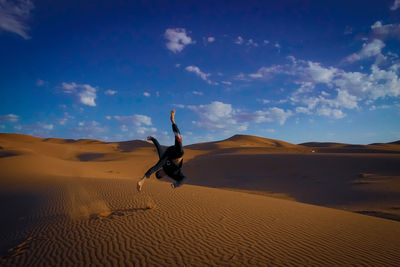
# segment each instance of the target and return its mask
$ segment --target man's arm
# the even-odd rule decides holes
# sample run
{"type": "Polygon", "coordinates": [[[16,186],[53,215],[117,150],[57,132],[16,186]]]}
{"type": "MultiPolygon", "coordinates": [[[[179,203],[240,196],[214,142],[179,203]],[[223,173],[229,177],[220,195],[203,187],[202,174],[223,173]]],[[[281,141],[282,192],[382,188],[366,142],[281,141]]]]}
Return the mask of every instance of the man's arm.
{"type": "Polygon", "coordinates": [[[151,174],[155,172],[164,166],[167,160],[167,157],[164,157],[162,158],[152,167],[145,173],[145,175],[148,179],[151,175],[151,174]]]}

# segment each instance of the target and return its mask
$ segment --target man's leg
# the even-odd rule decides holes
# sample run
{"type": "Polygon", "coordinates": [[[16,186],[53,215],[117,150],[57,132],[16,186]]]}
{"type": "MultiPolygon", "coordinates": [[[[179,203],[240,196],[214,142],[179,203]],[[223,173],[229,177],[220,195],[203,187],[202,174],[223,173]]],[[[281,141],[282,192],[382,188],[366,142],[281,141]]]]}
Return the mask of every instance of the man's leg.
{"type": "Polygon", "coordinates": [[[176,124],[174,123],[173,122],[172,127],[175,137],[175,145],[174,143],[175,150],[178,156],[179,155],[183,156],[182,140],[180,132],[176,124]]]}
{"type": "Polygon", "coordinates": [[[166,174],[164,170],[162,169],[156,172],[156,178],[159,179],[160,179],[166,176],[166,174]]]}

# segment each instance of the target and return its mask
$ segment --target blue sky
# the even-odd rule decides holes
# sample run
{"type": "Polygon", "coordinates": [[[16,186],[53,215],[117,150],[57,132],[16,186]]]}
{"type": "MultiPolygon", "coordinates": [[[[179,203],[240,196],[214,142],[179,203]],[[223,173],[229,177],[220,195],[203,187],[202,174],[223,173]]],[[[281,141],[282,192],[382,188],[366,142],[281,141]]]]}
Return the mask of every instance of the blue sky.
{"type": "Polygon", "coordinates": [[[140,1],[0,1],[0,132],[22,133],[43,137],[76,138],[93,138],[109,141],[142,139],[151,134],[166,144],[173,142],[168,112],[173,109],[177,110],[176,121],[181,130],[185,144],[223,139],[235,134],[249,134],[296,143],[311,141],[328,141],[354,143],[390,142],[400,139],[400,1],[140,1]]]}

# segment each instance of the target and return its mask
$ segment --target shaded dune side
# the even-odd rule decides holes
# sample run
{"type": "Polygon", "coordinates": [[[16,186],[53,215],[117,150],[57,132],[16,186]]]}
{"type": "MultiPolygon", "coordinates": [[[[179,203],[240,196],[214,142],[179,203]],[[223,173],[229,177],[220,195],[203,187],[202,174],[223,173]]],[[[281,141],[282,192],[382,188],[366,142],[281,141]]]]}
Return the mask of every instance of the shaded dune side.
{"type": "Polygon", "coordinates": [[[39,222],[22,244],[19,255],[0,259],[3,265],[29,266],[46,265],[56,265],[62,262],[67,265],[125,265],[129,266],[146,265],[168,266],[173,265],[183,266],[196,265],[228,266],[259,265],[358,265],[385,266],[396,265],[399,261],[400,232],[399,223],[352,213],[260,196],[201,187],[186,185],[178,190],[172,190],[167,183],[151,180],[146,185],[144,193],[139,194],[134,191],[135,181],[121,180],[77,179],[71,184],[72,178],[66,183],[54,184],[49,195],[49,201],[38,210],[36,218],[39,222]]]}
{"type": "Polygon", "coordinates": [[[400,153],[400,145],[398,140],[397,142],[385,143],[375,143],[367,145],[359,145],[339,143],[323,142],[310,142],[299,144],[302,146],[312,148],[315,152],[330,153],[400,153]]]}
{"type": "Polygon", "coordinates": [[[184,165],[184,172],[189,178],[189,183],[205,186],[263,191],[271,193],[281,193],[290,198],[303,202],[334,207],[344,207],[356,204],[363,210],[368,210],[369,206],[379,205],[394,214],[398,213],[400,198],[400,157],[389,154],[321,154],[263,154],[253,155],[225,154],[201,155],[188,162],[184,165]]]}

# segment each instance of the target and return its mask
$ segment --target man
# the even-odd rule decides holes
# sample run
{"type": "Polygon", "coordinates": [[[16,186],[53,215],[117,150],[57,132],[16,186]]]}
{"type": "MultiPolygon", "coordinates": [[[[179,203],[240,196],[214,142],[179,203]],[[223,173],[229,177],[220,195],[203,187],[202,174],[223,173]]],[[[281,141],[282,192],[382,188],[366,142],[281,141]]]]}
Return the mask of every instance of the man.
{"type": "Polygon", "coordinates": [[[184,175],[181,170],[183,163],[183,156],[184,152],[182,146],[182,141],[179,129],[175,123],[175,110],[171,111],[170,119],[172,123],[172,127],[175,137],[175,144],[165,149],[166,148],[161,147],[158,141],[154,137],[150,136],[147,137],[147,140],[151,140],[154,144],[157,150],[159,157],[159,161],[145,173],[145,174],[137,183],[137,190],[140,192],[143,186],[145,179],[150,177],[152,173],[156,172],[156,177],[160,179],[166,176],[168,176],[174,180],[171,187],[176,188],[181,186],[187,178],[184,175]]]}

